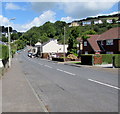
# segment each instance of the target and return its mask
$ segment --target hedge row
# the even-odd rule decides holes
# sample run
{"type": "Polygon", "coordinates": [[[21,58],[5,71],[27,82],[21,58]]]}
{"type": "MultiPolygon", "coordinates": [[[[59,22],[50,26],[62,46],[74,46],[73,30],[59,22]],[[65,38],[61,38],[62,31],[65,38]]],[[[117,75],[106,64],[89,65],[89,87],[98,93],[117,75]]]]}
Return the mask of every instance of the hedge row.
{"type": "MultiPolygon", "coordinates": [[[[116,67],[120,67],[120,54],[101,54],[102,56],[102,64],[114,64],[114,66],[116,67]],[[113,56],[114,58],[114,63],[113,62],[113,56]]],[[[87,54],[89,55],[85,55],[86,56],[93,56],[95,54],[87,54]]],[[[83,55],[84,57],[84,53],[83,55]]]]}
{"type": "Polygon", "coordinates": [[[4,60],[7,59],[8,59],[9,55],[9,53],[8,46],[4,45],[1,45],[0,43],[0,58],[4,60]]]}
{"type": "Polygon", "coordinates": [[[114,63],[115,67],[120,67],[120,54],[102,54],[102,59],[103,63],[105,63],[112,64],[113,62],[113,56],[114,58],[114,63]]]}

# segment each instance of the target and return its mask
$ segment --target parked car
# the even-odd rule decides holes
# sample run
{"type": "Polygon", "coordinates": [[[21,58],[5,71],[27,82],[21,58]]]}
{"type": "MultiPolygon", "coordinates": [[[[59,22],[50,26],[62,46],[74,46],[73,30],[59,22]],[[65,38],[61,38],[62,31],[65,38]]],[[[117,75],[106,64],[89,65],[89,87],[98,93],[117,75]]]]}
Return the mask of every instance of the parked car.
{"type": "Polygon", "coordinates": [[[33,55],[30,51],[28,54],[28,57],[32,57],[33,55]]]}
{"type": "Polygon", "coordinates": [[[54,53],[52,53],[51,56],[52,58],[56,58],[58,56],[54,53]]]}

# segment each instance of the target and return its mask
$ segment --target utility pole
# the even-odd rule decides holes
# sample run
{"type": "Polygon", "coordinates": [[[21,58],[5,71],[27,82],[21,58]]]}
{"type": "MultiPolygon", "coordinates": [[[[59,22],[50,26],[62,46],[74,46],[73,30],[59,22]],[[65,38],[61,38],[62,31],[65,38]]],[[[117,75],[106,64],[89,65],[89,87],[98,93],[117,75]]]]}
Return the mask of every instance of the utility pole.
{"type": "MultiPolygon", "coordinates": [[[[9,53],[9,67],[11,67],[11,45],[10,47],[11,41],[10,34],[9,23],[8,25],[8,41],[9,53]]],[[[11,20],[15,20],[15,18],[11,18],[10,20],[9,18],[9,22],[11,20]]]]}
{"type": "Polygon", "coordinates": [[[64,63],[65,61],[65,56],[66,58],[65,53],[65,25],[64,27],[64,45],[63,49],[64,53],[64,63]]]}

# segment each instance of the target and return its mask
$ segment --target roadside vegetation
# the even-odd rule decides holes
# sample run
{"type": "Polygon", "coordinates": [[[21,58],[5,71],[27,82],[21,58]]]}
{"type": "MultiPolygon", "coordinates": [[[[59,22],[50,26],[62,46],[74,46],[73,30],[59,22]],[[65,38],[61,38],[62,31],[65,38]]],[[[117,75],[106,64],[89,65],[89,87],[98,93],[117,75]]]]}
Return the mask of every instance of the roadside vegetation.
{"type": "MultiPolygon", "coordinates": [[[[98,24],[94,25],[94,24],[84,26],[70,27],[69,26],[66,22],[60,21],[56,21],[55,23],[47,22],[41,26],[37,27],[32,27],[31,29],[24,33],[19,33],[21,32],[11,34],[11,48],[12,54],[13,56],[16,52],[17,51],[23,49],[26,45],[30,45],[34,46],[35,44],[35,43],[39,42],[43,43],[48,41],[51,39],[57,39],[60,44],[63,44],[64,42],[64,34],[65,32],[65,43],[68,44],[68,54],[72,54],[76,56],[78,56],[77,51],[78,51],[77,46],[79,42],[78,43],[77,38],[80,38],[85,39],[90,38],[86,35],[90,34],[89,35],[97,34],[101,34],[111,28],[120,26],[120,24],[115,23],[115,22],[110,24],[105,21],[104,22],[103,24],[98,24]],[[65,31],[64,32],[64,27],[65,27],[65,31]]],[[[8,57],[8,47],[6,46],[0,46],[2,51],[0,51],[0,58],[5,59],[8,57]]],[[[111,56],[113,55],[103,55],[103,63],[111,63],[111,56]]],[[[8,43],[8,38],[5,37],[5,35],[1,35],[3,36],[0,39],[2,41],[8,43]]],[[[6,28],[2,26],[2,32],[7,32],[8,28],[6,28]]],[[[119,65],[117,61],[119,59],[115,59],[116,61],[117,66],[119,66],[119,65]]],[[[12,29],[10,26],[10,31],[11,33],[12,29]]],[[[117,58],[117,55],[114,56],[117,58]]]]}
{"type": "Polygon", "coordinates": [[[85,38],[83,39],[90,38],[86,35],[100,34],[106,31],[111,28],[120,26],[120,25],[116,24],[117,23],[111,24],[104,22],[103,24],[99,24],[93,25],[95,24],[90,25],[74,27],[69,27],[67,23],[62,21],[56,21],[55,23],[47,22],[43,25],[39,27],[34,27],[29,30],[20,37],[20,40],[24,41],[25,39],[26,44],[29,45],[33,45],[39,41],[39,42],[43,43],[48,41],[52,38],[53,39],[57,39],[59,43],[63,44],[64,42],[64,26],[65,28],[65,43],[68,44],[68,52],[72,53],[77,54],[77,46],[78,42],[77,39],[78,37],[85,38]]]}

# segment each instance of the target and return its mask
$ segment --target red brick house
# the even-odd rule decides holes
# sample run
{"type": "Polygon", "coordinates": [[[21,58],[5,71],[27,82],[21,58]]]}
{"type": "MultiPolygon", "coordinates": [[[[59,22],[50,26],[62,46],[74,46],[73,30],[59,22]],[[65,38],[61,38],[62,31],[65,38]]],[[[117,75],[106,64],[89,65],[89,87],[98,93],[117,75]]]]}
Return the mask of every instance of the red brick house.
{"type": "Polygon", "coordinates": [[[117,28],[112,28],[100,35],[100,38],[99,36],[97,41],[99,46],[101,50],[101,53],[106,54],[120,54],[120,27],[115,27],[117,28]]]}
{"type": "Polygon", "coordinates": [[[83,40],[83,49],[82,53],[85,54],[93,54],[97,53],[106,54],[120,54],[120,27],[115,27],[117,28],[112,28],[100,35],[88,35],[91,37],[85,40],[83,40]]]}
{"type": "Polygon", "coordinates": [[[89,38],[85,40],[83,40],[83,52],[82,50],[83,54],[91,54],[100,53],[101,50],[100,49],[98,44],[97,43],[97,38],[101,35],[89,35],[90,38],[89,38]]]}

